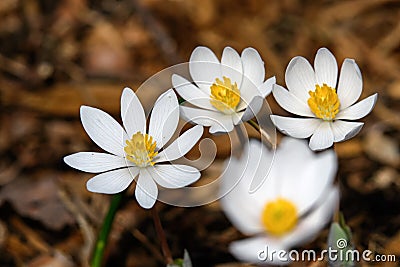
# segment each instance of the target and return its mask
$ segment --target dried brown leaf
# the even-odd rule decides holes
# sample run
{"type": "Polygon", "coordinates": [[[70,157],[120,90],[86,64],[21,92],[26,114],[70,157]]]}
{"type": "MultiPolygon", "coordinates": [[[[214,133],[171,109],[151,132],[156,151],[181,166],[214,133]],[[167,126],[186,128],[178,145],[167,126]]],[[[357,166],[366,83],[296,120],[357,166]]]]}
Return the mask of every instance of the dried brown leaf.
{"type": "Polygon", "coordinates": [[[400,161],[400,157],[399,144],[395,139],[383,134],[382,132],[377,130],[372,131],[368,132],[363,144],[364,149],[369,156],[373,159],[385,164],[393,166],[399,166],[400,161]]]}
{"type": "Polygon", "coordinates": [[[339,143],[335,143],[335,150],[339,158],[350,158],[358,156],[363,152],[362,143],[357,139],[353,139],[345,142],[339,143]]]}
{"type": "Polygon", "coordinates": [[[52,174],[37,173],[37,175],[42,178],[27,177],[23,176],[16,179],[2,188],[0,192],[0,199],[9,201],[20,214],[42,222],[45,225],[51,229],[55,230],[59,230],[67,225],[73,224],[75,220],[63,205],[58,196],[57,192],[56,175],[52,174]]]}
{"type": "Polygon", "coordinates": [[[26,265],[29,267],[74,267],[75,265],[71,259],[66,255],[59,251],[55,251],[54,255],[41,255],[37,257],[31,261],[26,265]]]}
{"type": "Polygon", "coordinates": [[[400,176],[398,172],[393,168],[389,167],[385,167],[381,169],[380,169],[374,174],[372,178],[372,182],[376,188],[383,189],[384,189],[392,185],[393,185],[397,184],[400,189],[400,176]]]}
{"type": "Polygon", "coordinates": [[[126,73],[130,68],[130,62],[129,60],[130,56],[121,34],[114,25],[106,21],[101,21],[95,25],[95,26],[89,33],[84,43],[83,61],[85,68],[90,74],[103,76],[104,75],[108,76],[113,75],[120,75],[120,73],[126,73]]]}

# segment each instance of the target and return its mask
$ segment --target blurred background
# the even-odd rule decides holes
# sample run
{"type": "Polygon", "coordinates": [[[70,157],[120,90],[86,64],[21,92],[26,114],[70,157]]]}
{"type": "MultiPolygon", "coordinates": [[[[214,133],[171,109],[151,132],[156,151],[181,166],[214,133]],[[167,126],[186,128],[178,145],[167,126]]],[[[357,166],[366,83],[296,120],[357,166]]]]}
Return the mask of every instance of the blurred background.
{"type": "MultiPolygon", "coordinates": [[[[369,249],[379,254],[394,254],[400,257],[400,152],[400,2],[396,0],[313,1],[309,0],[122,0],[118,1],[104,0],[0,0],[0,266],[86,266],[103,216],[107,210],[110,197],[86,192],[85,183],[92,175],[73,170],[62,162],[63,156],[80,151],[99,151],[84,132],[79,119],[79,106],[83,104],[98,107],[110,113],[119,120],[119,98],[124,86],[135,89],[150,76],[171,65],[188,61],[191,52],[198,45],[208,46],[220,57],[224,46],[231,46],[239,51],[250,46],[258,49],[266,65],[266,77],[276,75],[278,84],[284,84],[285,67],[293,56],[301,55],[312,61],[318,48],[324,46],[332,50],[340,65],[344,58],[355,58],[362,71],[364,83],[363,98],[375,92],[379,93],[377,105],[371,114],[364,119],[365,125],[358,137],[335,146],[340,162],[338,177],[342,193],[341,208],[353,232],[355,245],[359,249],[369,249]]],[[[226,250],[230,242],[244,237],[227,221],[217,202],[206,206],[184,209],[157,204],[174,257],[181,257],[185,248],[189,251],[195,267],[216,266],[220,267],[241,266],[226,250]]],[[[149,211],[140,208],[133,197],[127,200],[117,215],[106,253],[106,266],[124,266],[141,267],[164,266],[149,211]]],[[[204,179],[215,174],[229,150],[219,138],[216,166],[203,173],[204,179]]],[[[327,237],[326,228],[316,240],[304,247],[323,250],[327,237]]],[[[270,95],[267,99],[274,113],[286,115],[270,95]]],[[[326,266],[324,262],[314,263],[295,263],[291,266],[326,266]]],[[[397,263],[381,263],[381,266],[397,266],[397,263]]]]}

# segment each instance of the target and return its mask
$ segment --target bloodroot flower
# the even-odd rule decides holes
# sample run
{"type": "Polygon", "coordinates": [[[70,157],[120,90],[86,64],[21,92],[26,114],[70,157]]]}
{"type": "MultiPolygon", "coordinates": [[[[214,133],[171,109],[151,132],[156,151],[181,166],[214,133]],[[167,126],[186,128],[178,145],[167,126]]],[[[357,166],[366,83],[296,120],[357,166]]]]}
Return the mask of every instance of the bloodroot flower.
{"type": "Polygon", "coordinates": [[[234,126],[238,124],[242,121],[246,121],[252,118],[260,110],[263,99],[271,92],[272,86],[275,82],[275,76],[265,81],[265,71],[264,64],[258,52],[252,48],[245,48],[240,56],[232,47],[226,47],[223,52],[221,62],[209,48],[205,47],[197,47],[192,53],[189,63],[189,71],[194,83],[192,83],[180,76],[175,74],[172,77],[172,84],[180,96],[195,107],[181,106],[181,115],[188,121],[205,126],[210,126],[209,133],[228,132],[233,130],[234,126]]]}
{"type": "Polygon", "coordinates": [[[269,174],[267,175],[269,163],[274,154],[257,140],[250,140],[249,145],[245,147],[244,152],[239,160],[233,158],[227,164],[226,172],[223,174],[221,190],[228,193],[221,200],[222,209],[235,227],[244,234],[251,237],[231,243],[230,252],[241,261],[263,265],[268,264],[284,265],[289,263],[287,256],[290,249],[313,239],[333,215],[339,196],[338,189],[333,183],[337,167],[337,159],[333,149],[317,154],[312,152],[304,141],[287,137],[282,140],[276,152],[269,174]],[[249,192],[251,182],[254,177],[262,175],[266,179],[259,189],[253,193],[249,192]],[[281,251],[286,252],[286,257],[283,257],[281,251]]]}
{"type": "Polygon", "coordinates": [[[281,107],[290,112],[300,116],[304,116],[309,118],[293,118],[271,115],[271,119],[280,131],[295,138],[307,138],[311,136],[309,145],[312,150],[321,150],[331,147],[333,143],[347,140],[353,137],[361,130],[363,123],[352,121],[362,118],[371,112],[377,100],[377,93],[355,104],[362,92],[362,78],[360,70],[353,59],[345,59],[341,68],[340,75],[337,86],[338,70],[336,59],[328,49],[322,48],[317,51],[314,63],[314,70],[306,59],[299,56],[292,59],[286,70],[285,79],[288,90],[278,85],[274,85],[273,92],[274,97],[281,107]]]}
{"type": "Polygon", "coordinates": [[[65,157],[64,161],[72,167],[82,171],[93,173],[101,173],[91,178],[87,183],[87,189],[92,192],[111,194],[119,193],[127,188],[137,176],[135,195],[138,202],[143,208],[152,208],[158,196],[158,189],[156,183],[165,188],[179,188],[191,184],[200,178],[200,173],[196,168],[189,166],[163,163],[177,159],[186,154],[202,136],[203,126],[196,126],[186,131],[167,147],[162,149],[164,145],[168,142],[176,130],[179,118],[179,105],[175,93],[171,90],[167,91],[158,98],[154,106],[150,119],[149,128],[146,130],[146,118],[142,105],[134,92],[130,88],[125,88],[121,97],[121,115],[124,128],[108,114],[98,109],[86,106],[81,107],[80,112],[82,124],[89,137],[100,147],[109,153],[87,152],[80,152],[65,157]]]}

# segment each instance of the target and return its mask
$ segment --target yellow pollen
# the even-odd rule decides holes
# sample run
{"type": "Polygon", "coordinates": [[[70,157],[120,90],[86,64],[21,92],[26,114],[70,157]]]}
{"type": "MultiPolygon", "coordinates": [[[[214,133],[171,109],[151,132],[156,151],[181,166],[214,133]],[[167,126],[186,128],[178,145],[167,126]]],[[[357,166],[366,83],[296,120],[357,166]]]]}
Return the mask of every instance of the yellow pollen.
{"type": "Polygon", "coordinates": [[[238,88],[237,83],[232,84],[230,79],[224,76],[223,79],[223,83],[220,79],[216,78],[216,82],[212,84],[211,89],[210,103],[217,109],[222,112],[228,114],[235,112],[236,108],[240,101],[240,92],[238,88]]]}
{"type": "Polygon", "coordinates": [[[326,83],[321,86],[317,85],[315,91],[309,91],[310,97],[307,102],[312,112],[319,118],[324,120],[329,121],[333,120],[339,111],[340,102],[337,95],[336,90],[330,87],[326,83]]]}
{"type": "Polygon", "coordinates": [[[124,149],[127,159],[134,163],[137,167],[145,167],[149,165],[154,166],[153,158],[159,153],[156,151],[156,143],[150,135],[146,134],[142,134],[141,132],[137,132],[132,136],[131,140],[127,140],[124,149]]]}
{"type": "Polygon", "coordinates": [[[294,228],[298,221],[298,215],[297,210],[294,204],[290,201],[283,198],[279,198],[274,201],[269,202],[266,204],[262,213],[262,222],[265,228],[268,233],[273,235],[280,236],[288,232],[294,228]]]}

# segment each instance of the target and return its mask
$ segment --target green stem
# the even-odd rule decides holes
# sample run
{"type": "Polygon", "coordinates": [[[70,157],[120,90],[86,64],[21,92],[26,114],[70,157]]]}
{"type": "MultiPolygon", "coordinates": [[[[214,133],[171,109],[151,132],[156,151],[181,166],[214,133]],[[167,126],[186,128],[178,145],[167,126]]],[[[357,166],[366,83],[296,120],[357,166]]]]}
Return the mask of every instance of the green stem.
{"type": "Polygon", "coordinates": [[[263,130],[259,125],[258,123],[252,120],[247,120],[249,121],[245,121],[249,124],[256,130],[260,133],[263,139],[269,142],[273,149],[276,149],[276,142],[270,137],[268,133],[263,130]]]}
{"type": "Polygon", "coordinates": [[[259,132],[260,132],[260,127],[256,122],[252,120],[248,120],[247,123],[248,123],[255,129],[259,132]]]}
{"type": "Polygon", "coordinates": [[[101,266],[105,248],[107,243],[107,241],[113,222],[114,218],[122,199],[123,192],[113,195],[109,208],[100,230],[96,244],[94,248],[91,264],[90,267],[99,267],[101,266]]]}

